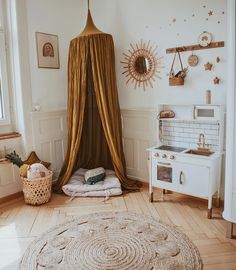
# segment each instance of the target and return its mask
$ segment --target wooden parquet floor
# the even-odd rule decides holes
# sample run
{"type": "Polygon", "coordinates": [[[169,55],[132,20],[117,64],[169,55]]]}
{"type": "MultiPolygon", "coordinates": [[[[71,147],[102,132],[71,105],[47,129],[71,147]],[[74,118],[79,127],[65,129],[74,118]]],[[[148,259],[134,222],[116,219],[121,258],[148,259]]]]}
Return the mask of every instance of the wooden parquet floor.
{"type": "MultiPolygon", "coordinates": [[[[104,202],[102,198],[76,198],[71,201],[64,195],[53,194],[51,201],[45,205],[36,207],[25,205],[23,199],[16,200],[7,205],[0,207],[0,269],[9,270],[18,268],[21,257],[30,242],[50,227],[74,217],[90,213],[95,213],[103,211],[131,211],[150,215],[165,222],[176,226],[187,235],[197,246],[201,254],[204,264],[204,270],[236,269],[236,240],[226,239],[225,234],[226,223],[221,217],[222,209],[213,208],[213,220],[206,219],[207,211],[207,202],[179,194],[166,194],[164,202],[149,203],[148,194],[148,190],[145,188],[139,192],[126,194],[122,196],[109,198],[111,199],[104,202]]],[[[155,191],[154,198],[158,199],[161,196],[159,191],[155,191]]]]}

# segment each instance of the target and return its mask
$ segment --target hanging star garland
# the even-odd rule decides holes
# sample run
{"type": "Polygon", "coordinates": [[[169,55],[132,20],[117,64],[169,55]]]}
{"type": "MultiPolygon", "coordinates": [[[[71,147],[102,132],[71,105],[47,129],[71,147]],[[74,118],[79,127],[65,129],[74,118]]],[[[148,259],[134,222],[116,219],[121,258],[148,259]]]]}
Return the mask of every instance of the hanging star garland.
{"type": "Polygon", "coordinates": [[[208,13],[209,16],[212,16],[213,15],[213,11],[211,9],[208,13]]]}
{"type": "Polygon", "coordinates": [[[215,85],[218,84],[219,84],[220,80],[218,77],[215,77],[213,81],[215,85]]]}
{"type": "Polygon", "coordinates": [[[211,63],[208,62],[205,64],[204,65],[205,70],[211,71],[213,66],[211,63]]]}

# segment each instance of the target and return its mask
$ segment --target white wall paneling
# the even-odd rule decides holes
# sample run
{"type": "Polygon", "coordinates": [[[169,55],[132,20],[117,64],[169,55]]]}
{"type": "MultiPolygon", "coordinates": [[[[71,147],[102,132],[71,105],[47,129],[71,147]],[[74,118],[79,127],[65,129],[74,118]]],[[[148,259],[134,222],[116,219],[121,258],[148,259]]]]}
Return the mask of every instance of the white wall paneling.
{"type": "MultiPolygon", "coordinates": [[[[148,181],[148,157],[146,149],[156,143],[157,137],[157,114],[155,110],[141,109],[126,109],[122,111],[123,140],[128,176],[146,182],[148,181]]],[[[49,112],[33,112],[31,116],[33,133],[33,148],[41,159],[52,162],[52,168],[56,177],[60,171],[66,153],[67,131],[66,117],[67,113],[65,109],[61,111],[49,112]]]]}
{"type": "Polygon", "coordinates": [[[148,155],[146,149],[156,143],[157,139],[157,113],[155,110],[139,109],[125,109],[121,111],[122,115],[123,139],[125,157],[126,159],[127,172],[128,176],[148,183],[148,155]]]}
{"type": "Polygon", "coordinates": [[[46,161],[50,161],[52,164],[51,168],[54,172],[56,177],[60,171],[65,156],[67,139],[67,126],[66,119],[67,113],[65,109],[60,111],[44,112],[34,112],[31,114],[33,133],[33,148],[36,152],[38,154],[39,158],[46,161]]]}
{"type": "MultiPolygon", "coordinates": [[[[0,198],[16,193],[22,190],[22,185],[21,180],[19,174],[19,168],[11,163],[0,163],[0,198]]],[[[14,149],[23,159],[22,150],[22,138],[18,137],[20,138],[5,139],[7,140],[0,140],[0,157],[2,158],[4,157],[6,153],[11,153],[14,149]]]]}

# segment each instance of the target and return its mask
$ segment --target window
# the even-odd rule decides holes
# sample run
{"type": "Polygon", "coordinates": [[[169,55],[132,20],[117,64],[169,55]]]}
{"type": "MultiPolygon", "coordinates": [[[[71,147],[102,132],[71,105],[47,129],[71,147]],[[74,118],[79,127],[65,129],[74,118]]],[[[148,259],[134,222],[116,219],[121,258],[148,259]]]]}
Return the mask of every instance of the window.
{"type": "Polygon", "coordinates": [[[9,99],[7,69],[7,61],[6,48],[5,35],[4,20],[3,11],[5,11],[4,1],[0,0],[0,125],[6,125],[10,124],[9,103],[9,99]]]}

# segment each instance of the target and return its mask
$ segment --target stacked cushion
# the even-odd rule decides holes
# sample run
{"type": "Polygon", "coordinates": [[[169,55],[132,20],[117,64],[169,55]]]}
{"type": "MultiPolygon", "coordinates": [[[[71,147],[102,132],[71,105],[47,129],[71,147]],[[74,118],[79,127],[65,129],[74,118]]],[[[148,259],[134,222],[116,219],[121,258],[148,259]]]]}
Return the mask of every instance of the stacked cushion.
{"type": "Polygon", "coordinates": [[[81,168],[75,172],[72,176],[67,184],[62,187],[64,193],[69,196],[74,197],[89,197],[94,196],[99,197],[108,197],[112,196],[121,195],[122,193],[121,185],[119,180],[115,174],[115,172],[111,170],[105,170],[106,175],[104,179],[92,185],[87,184],[85,180],[85,175],[88,170],[81,168]]]}

